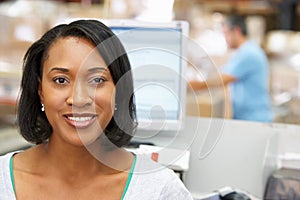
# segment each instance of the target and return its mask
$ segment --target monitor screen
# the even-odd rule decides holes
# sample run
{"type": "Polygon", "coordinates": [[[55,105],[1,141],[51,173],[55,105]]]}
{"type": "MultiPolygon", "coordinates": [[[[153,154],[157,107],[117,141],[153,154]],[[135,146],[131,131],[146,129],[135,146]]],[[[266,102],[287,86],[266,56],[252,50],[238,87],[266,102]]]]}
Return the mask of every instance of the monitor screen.
{"type": "Polygon", "coordinates": [[[126,21],[110,20],[107,24],[119,38],[123,44],[128,55],[131,64],[134,81],[134,87],[136,107],[137,111],[138,129],[149,130],[178,130],[182,129],[185,116],[186,80],[184,75],[187,64],[186,62],[185,47],[184,41],[188,33],[188,24],[183,21],[175,21],[167,23],[155,23],[124,20],[126,21]]]}

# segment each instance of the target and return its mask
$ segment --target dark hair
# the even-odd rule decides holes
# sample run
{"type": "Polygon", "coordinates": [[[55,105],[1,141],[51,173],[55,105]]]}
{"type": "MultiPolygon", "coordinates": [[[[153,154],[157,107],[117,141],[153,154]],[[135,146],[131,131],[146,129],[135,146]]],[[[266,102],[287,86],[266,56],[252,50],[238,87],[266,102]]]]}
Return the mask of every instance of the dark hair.
{"type": "Polygon", "coordinates": [[[99,21],[95,20],[79,20],[66,24],[58,25],[47,32],[29,48],[24,57],[23,70],[23,74],[21,84],[21,93],[18,105],[18,123],[22,136],[28,141],[38,144],[47,141],[52,132],[52,128],[44,112],[41,111],[41,104],[38,92],[39,82],[42,78],[43,65],[48,55],[48,52],[52,44],[60,38],[69,37],[69,36],[87,39],[93,43],[103,58],[109,69],[116,87],[116,97],[115,101],[117,108],[113,117],[104,131],[105,135],[112,143],[118,147],[128,144],[133,135],[137,125],[133,89],[133,80],[129,60],[124,48],[120,41],[109,28],[99,21]],[[122,80],[122,84],[117,82],[122,80]]]}
{"type": "Polygon", "coordinates": [[[240,28],[243,35],[246,36],[247,36],[248,32],[247,33],[247,28],[245,20],[245,17],[240,15],[235,14],[231,14],[233,15],[230,15],[226,18],[225,23],[227,25],[232,29],[236,27],[239,27],[240,28]]]}

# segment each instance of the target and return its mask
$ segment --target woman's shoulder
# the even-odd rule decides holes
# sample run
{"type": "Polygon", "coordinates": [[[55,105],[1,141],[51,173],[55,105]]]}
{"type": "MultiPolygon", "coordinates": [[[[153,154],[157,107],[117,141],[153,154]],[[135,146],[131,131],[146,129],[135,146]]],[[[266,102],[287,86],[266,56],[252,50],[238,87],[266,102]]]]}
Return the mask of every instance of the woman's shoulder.
{"type": "Polygon", "coordinates": [[[159,175],[160,176],[164,175],[164,178],[166,178],[166,176],[174,176],[174,172],[166,166],[164,166],[152,160],[149,156],[143,155],[136,155],[137,159],[136,161],[136,165],[134,170],[134,174],[137,175],[149,175],[153,177],[155,177],[155,175],[159,175]]]}
{"type": "Polygon", "coordinates": [[[12,156],[17,152],[10,152],[0,156],[0,199],[14,199],[14,195],[12,187],[10,171],[10,163],[12,156]]]}
{"type": "Polygon", "coordinates": [[[12,156],[16,153],[18,152],[16,151],[12,152],[10,152],[0,155],[0,163],[1,169],[5,163],[5,162],[9,161],[12,156]]]}
{"type": "Polygon", "coordinates": [[[9,152],[2,155],[0,155],[0,176],[3,176],[3,174],[8,173],[9,173],[10,162],[13,155],[19,152],[17,151],[13,151],[15,152],[9,152]]]}
{"type": "Polygon", "coordinates": [[[173,199],[170,197],[177,197],[173,200],[180,199],[191,199],[189,193],[185,187],[183,183],[175,172],[167,167],[155,162],[148,156],[141,155],[137,155],[136,165],[133,174],[133,178],[132,180],[129,194],[130,194],[136,197],[141,197],[142,195],[146,199],[173,199]]]}

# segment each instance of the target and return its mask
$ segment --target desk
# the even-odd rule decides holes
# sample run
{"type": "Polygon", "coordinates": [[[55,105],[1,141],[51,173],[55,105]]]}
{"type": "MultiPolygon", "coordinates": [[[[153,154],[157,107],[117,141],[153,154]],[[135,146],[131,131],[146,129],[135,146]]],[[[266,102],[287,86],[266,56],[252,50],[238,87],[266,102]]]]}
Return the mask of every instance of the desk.
{"type": "Polygon", "coordinates": [[[24,149],[29,148],[27,147],[33,146],[23,138],[15,127],[8,127],[6,128],[1,128],[0,131],[0,155],[13,151],[24,149]]]}
{"type": "Polygon", "coordinates": [[[228,186],[246,191],[250,194],[262,198],[267,180],[276,167],[276,133],[271,125],[254,122],[231,120],[219,118],[209,118],[187,117],[185,122],[184,129],[176,132],[169,132],[165,131],[155,132],[148,132],[138,131],[133,139],[140,141],[151,142],[159,146],[169,148],[175,148],[190,151],[189,170],[183,174],[183,180],[185,185],[194,196],[196,198],[212,192],[224,187],[228,186]]]}
{"type": "Polygon", "coordinates": [[[166,148],[158,146],[140,144],[139,148],[133,149],[126,149],[133,152],[136,154],[139,154],[146,155],[150,157],[155,161],[161,164],[162,165],[167,167],[171,169],[178,174],[179,174],[180,179],[183,180],[183,175],[189,168],[189,164],[190,152],[187,150],[183,150],[175,148],[166,148]]]}

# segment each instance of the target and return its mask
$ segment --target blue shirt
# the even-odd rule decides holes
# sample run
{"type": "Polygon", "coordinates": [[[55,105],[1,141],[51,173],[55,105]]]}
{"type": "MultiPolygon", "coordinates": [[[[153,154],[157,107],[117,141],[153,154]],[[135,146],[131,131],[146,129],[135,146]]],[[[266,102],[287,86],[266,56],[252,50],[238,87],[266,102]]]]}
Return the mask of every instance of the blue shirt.
{"type": "Polygon", "coordinates": [[[254,121],[271,122],[273,118],[270,102],[269,91],[269,67],[267,57],[263,51],[255,42],[251,41],[247,41],[242,45],[238,48],[235,54],[222,68],[222,72],[235,77],[237,81],[230,84],[230,90],[233,113],[233,118],[237,119],[254,121]]]}

